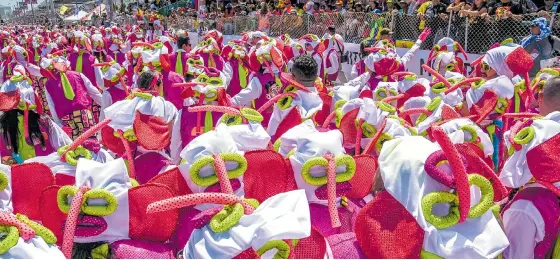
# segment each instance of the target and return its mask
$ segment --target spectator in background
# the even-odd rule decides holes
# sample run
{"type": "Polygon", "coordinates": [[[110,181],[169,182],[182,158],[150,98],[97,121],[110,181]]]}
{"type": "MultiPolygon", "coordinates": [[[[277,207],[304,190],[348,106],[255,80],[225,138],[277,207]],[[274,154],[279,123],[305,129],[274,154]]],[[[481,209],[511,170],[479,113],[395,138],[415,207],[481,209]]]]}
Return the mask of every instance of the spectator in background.
{"type": "Polygon", "coordinates": [[[386,40],[392,43],[393,43],[393,39],[392,38],[393,32],[388,28],[382,28],[380,32],[380,39],[382,40],[386,40]]]}
{"type": "Polygon", "coordinates": [[[544,5],[538,9],[538,14],[540,17],[544,17],[550,20],[551,18],[550,13],[552,13],[557,14],[560,8],[560,2],[556,2],[553,0],[544,0],[544,5]]]}
{"type": "Polygon", "coordinates": [[[447,9],[447,5],[439,0],[432,0],[431,3],[427,4],[426,9],[424,14],[418,12],[418,17],[426,20],[426,26],[432,29],[433,33],[429,35],[427,39],[422,43],[423,48],[430,49],[437,41],[445,36],[447,28],[447,21],[448,17],[447,9]]]}
{"type": "Polygon", "coordinates": [[[488,37],[488,22],[486,18],[488,18],[488,9],[486,0],[475,0],[473,4],[469,9],[465,9],[460,11],[460,15],[467,17],[469,24],[468,39],[480,39],[476,42],[474,44],[470,44],[473,53],[484,53],[487,49],[492,43],[491,37],[488,37]]]}
{"type": "Polygon", "coordinates": [[[344,9],[342,0],[338,0],[336,3],[336,11],[334,12],[337,12],[342,15],[346,14],[347,11],[344,9]]]}
{"type": "Polygon", "coordinates": [[[547,59],[551,58],[555,50],[556,51],[560,51],[560,40],[557,36],[553,36],[546,19],[541,17],[534,20],[532,22],[530,35],[524,38],[520,43],[525,49],[528,52],[533,56],[534,63],[533,67],[530,72],[531,77],[535,76],[541,68],[540,62],[547,59]]]}

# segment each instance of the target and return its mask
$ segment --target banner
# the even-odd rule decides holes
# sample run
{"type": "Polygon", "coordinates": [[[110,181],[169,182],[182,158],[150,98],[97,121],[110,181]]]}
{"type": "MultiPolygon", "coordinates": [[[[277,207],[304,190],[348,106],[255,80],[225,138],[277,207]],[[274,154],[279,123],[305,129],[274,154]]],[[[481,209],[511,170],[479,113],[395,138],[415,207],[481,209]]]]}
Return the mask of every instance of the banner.
{"type": "Polygon", "coordinates": [[[59,11],[62,16],[69,8],[64,5],[60,7],[60,11],[59,11]]]}

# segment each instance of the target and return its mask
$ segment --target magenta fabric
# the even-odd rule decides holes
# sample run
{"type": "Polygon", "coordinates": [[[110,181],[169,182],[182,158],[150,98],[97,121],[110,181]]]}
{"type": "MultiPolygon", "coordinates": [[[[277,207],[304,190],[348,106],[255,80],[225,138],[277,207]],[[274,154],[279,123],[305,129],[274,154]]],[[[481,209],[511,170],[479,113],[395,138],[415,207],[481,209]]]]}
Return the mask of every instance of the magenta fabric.
{"type": "MultiPolygon", "coordinates": [[[[554,246],[560,225],[560,201],[556,195],[548,189],[540,187],[529,187],[521,190],[517,193],[511,202],[507,204],[503,211],[506,212],[513,203],[518,200],[526,200],[532,202],[535,207],[537,208],[543,219],[545,224],[545,235],[543,241],[536,244],[534,255],[536,259],[543,259],[549,250],[554,246]]],[[[523,235],[522,231],[519,235],[523,235]]]]}
{"type": "Polygon", "coordinates": [[[55,105],[55,110],[59,119],[75,111],[84,110],[84,109],[89,110],[91,106],[92,102],[88,95],[82,79],[80,73],[73,71],[67,71],[66,75],[76,96],[71,100],[67,99],[64,94],[59,73],[54,73],[54,78],[49,78],[45,85],[46,89],[51,97],[55,105]]]}
{"type": "Polygon", "coordinates": [[[173,164],[171,161],[159,153],[151,151],[136,157],[134,161],[136,172],[136,179],[139,184],[144,184],[154,177],[159,174],[161,170],[168,166],[173,164]]]}
{"type": "Polygon", "coordinates": [[[164,244],[138,240],[121,240],[115,242],[111,244],[112,254],[112,258],[119,259],[171,259],[176,258],[175,253],[170,244],[164,244]]]}
{"type": "Polygon", "coordinates": [[[173,83],[180,83],[184,82],[184,78],[180,75],[172,71],[168,72],[162,72],[163,77],[164,97],[167,101],[171,102],[177,109],[181,109],[183,106],[183,100],[181,97],[182,88],[172,87],[173,83]]]}

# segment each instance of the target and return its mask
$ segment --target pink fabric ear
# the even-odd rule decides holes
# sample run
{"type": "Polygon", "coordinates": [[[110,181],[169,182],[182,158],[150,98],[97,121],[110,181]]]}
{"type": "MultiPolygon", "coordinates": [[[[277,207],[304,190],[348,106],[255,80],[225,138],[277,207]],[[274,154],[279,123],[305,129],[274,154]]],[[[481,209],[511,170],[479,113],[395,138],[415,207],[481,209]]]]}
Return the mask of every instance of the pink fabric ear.
{"type": "Polygon", "coordinates": [[[11,197],[13,205],[14,213],[20,213],[27,216],[33,220],[41,220],[40,209],[43,205],[39,205],[39,200],[44,189],[54,184],[54,175],[48,166],[41,163],[33,162],[13,166],[11,173],[11,183],[12,193],[11,197]]]}
{"type": "Polygon", "coordinates": [[[248,166],[243,178],[244,188],[246,197],[255,199],[262,203],[265,200],[277,194],[289,191],[296,190],[297,188],[291,166],[279,153],[271,150],[262,150],[258,151],[249,151],[244,154],[247,161],[248,166]]]}
{"type": "Polygon", "coordinates": [[[135,171],[136,169],[135,180],[140,184],[144,184],[149,182],[153,177],[157,176],[162,169],[173,164],[171,161],[161,154],[157,152],[151,152],[145,153],[139,156],[134,159],[135,171]]]}
{"type": "Polygon", "coordinates": [[[297,242],[296,246],[292,248],[291,257],[294,259],[324,259],[327,250],[327,246],[325,238],[312,226],[311,229],[311,234],[308,238],[301,239],[297,242]]]}
{"type": "Polygon", "coordinates": [[[42,191],[42,193],[39,202],[41,206],[40,209],[42,224],[54,233],[57,238],[57,245],[62,246],[63,236],[64,221],[68,216],[60,210],[57,201],[58,201],[57,197],[58,191],[62,186],[51,186],[42,191]]]}
{"type": "Polygon", "coordinates": [[[340,126],[339,128],[343,136],[343,144],[354,144],[355,139],[356,141],[357,129],[355,123],[357,116],[359,112],[360,108],[356,108],[344,114],[340,122],[340,126]]]}
{"type": "Polygon", "coordinates": [[[452,108],[449,105],[445,104],[444,103],[442,110],[442,117],[444,121],[460,118],[461,116],[452,108]]]}
{"type": "Polygon", "coordinates": [[[180,171],[177,167],[167,171],[163,173],[157,175],[151,179],[148,183],[153,184],[159,184],[167,187],[172,190],[174,196],[179,196],[188,194],[192,193],[180,171]]]}
{"type": "Polygon", "coordinates": [[[329,95],[327,93],[319,92],[318,94],[322,101],[323,101],[323,105],[321,110],[316,113],[314,117],[314,121],[319,125],[322,125],[325,121],[329,115],[329,113],[331,106],[333,98],[329,95]]]}
{"type": "Polygon", "coordinates": [[[170,144],[171,136],[171,124],[166,122],[163,118],[155,116],[149,115],[145,115],[137,111],[135,117],[133,125],[134,132],[138,140],[139,145],[149,150],[160,150],[166,148],[170,144]]]}
{"type": "Polygon", "coordinates": [[[300,124],[301,124],[302,120],[301,115],[299,112],[299,108],[298,107],[294,107],[284,118],[280,124],[279,124],[275,133],[272,137],[271,141],[274,142],[290,129],[300,124]]]}
{"type": "Polygon", "coordinates": [[[174,196],[173,191],[168,187],[163,185],[150,183],[135,187],[128,190],[129,204],[129,238],[136,240],[140,240],[163,243],[169,240],[176,229],[179,214],[179,210],[169,208],[157,214],[150,214],[147,211],[148,205],[157,201],[168,199],[174,196]]]}
{"type": "Polygon", "coordinates": [[[357,242],[366,258],[375,259],[398,258],[404,258],[419,259],[424,237],[424,231],[418,224],[416,220],[399,201],[395,200],[388,192],[383,191],[375,195],[373,200],[360,210],[356,219],[355,227],[355,231],[357,242]]]}
{"type": "Polygon", "coordinates": [[[111,244],[112,253],[114,258],[119,259],[173,259],[176,257],[172,248],[169,244],[155,243],[146,241],[138,240],[121,240],[115,242],[111,244]]]}
{"type": "Polygon", "coordinates": [[[348,181],[351,184],[352,188],[345,196],[349,198],[361,199],[371,193],[372,188],[374,184],[374,176],[378,168],[378,164],[376,159],[369,155],[360,155],[354,156],[354,160],[356,163],[356,170],[353,177],[348,181]]]}
{"type": "Polygon", "coordinates": [[[475,123],[481,123],[495,108],[498,100],[498,96],[497,93],[489,89],[486,89],[483,95],[476,104],[473,104],[470,110],[471,114],[473,115],[477,115],[478,117],[475,123]]]}
{"type": "Polygon", "coordinates": [[[554,183],[560,181],[560,157],[558,157],[558,150],[560,146],[560,134],[556,134],[556,135],[552,137],[544,142],[529,150],[526,155],[528,167],[534,177],[538,180],[542,182],[554,183]]]}

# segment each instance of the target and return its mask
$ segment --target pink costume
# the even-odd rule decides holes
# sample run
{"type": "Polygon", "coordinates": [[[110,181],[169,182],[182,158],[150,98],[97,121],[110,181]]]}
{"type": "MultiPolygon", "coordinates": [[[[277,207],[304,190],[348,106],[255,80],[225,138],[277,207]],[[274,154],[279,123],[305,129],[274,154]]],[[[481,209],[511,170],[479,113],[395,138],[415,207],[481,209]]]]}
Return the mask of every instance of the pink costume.
{"type": "MultiPolygon", "coordinates": [[[[220,123],[215,130],[205,133],[195,138],[181,151],[177,160],[181,161],[180,165],[176,168],[161,174],[151,180],[150,183],[158,183],[173,187],[176,195],[195,194],[209,192],[220,192],[233,194],[239,197],[246,195],[243,174],[247,172],[248,160],[243,155],[246,151],[264,149],[268,146],[270,138],[259,123],[251,120],[260,116],[254,111],[249,114],[241,113],[235,109],[228,109],[236,113],[223,117],[228,124],[220,123]],[[229,174],[224,176],[218,166],[213,166],[206,167],[205,161],[214,156],[221,156],[226,163],[229,174]],[[249,121],[248,125],[242,124],[243,119],[249,121]],[[228,122],[227,118],[232,119],[241,119],[228,122]]],[[[192,218],[202,211],[213,208],[216,204],[204,203],[182,211],[180,218],[180,224],[173,240],[177,249],[183,248],[195,226],[191,225],[197,220],[192,218]]],[[[262,197],[248,196],[261,201],[262,197]]],[[[254,164],[255,167],[260,167],[265,165],[259,164],[254,164]]],[[[202,108],[212,108],[212,106],[203,106],[202,108]]]]}
{"type": "Polygon", "coordinates": [[[323,73],[319,76],[324,79],[325,83],[330,82],[336,82],[338,79],[338,75],[340,68],[340,53],[344,53],[344,45],[341,39],[335,37],[327,33],[323,36],[322,43],[326,49],[323,53],[323,73]]]}
{"type": "MultiPolygon", "coordinates": [[[[281,79],[280,74],[283,71],[285,64],[281,50],[276,46],[276,42],[262,40],[259,41],[260,47],[256,50],[250,53],[249,62],[252,72],[249,78],[249,82],[247,87],[243,89],[236,95],[232,97],[232,103],[237,106],[252,107],[258,109],[288,86],[288,83],[281,79]]],[[[260,111],[264,118],[264,125],[267,126],[271,116],[271,111],[260,111]]]]}
{"type": "Polygon", "coordinates": [[[500,183],[495,175],[489,178],[480,174],[473,168],[468,154],[459,153],[443,129],[439,127],[432,127],[432,134],[438,143],[433,143],[422,137],[415,136],[400,138],[385,144],[379,158],[379,173],[386,191],[382,191],[359,212],[356,222],[356,237],[367,258],[435,258],[496,258],[510,245],[491,209],[495,201],[492,182],[500,183]],[[470,185],[476,185],[481,192],[479,202],[472,206],[470,201],[477,193],[470,185]],[[442,203],[449,203],[449,207],[440,207],[442,203]]]}
{"type": "Polygon", "coordinates": [[[212,130],[220,118],[220,113],[215,111],[203,111],[193,112],[188,109],[191,107],[205,105],[212,105],[229,106],[229,100],[226,96],[226,76],[215,68],[204,68],[203,72],[195,79],[189,83],[175,85],[174,88],[179,89],[183,88],[183,92],[180,97],[185,99],[184,105],[175,119],[173,130],[173,141],[171,147],[171,157],[178,163],[177,159],[179,152],[197,136],[201,134],[212,130]]]}
{"type": "Polygon", "coordinates": [[[216,68],[221,71],[227,76],[228,80],[228,86],[232,76],[232,70],[231,66],[227,63],[221,55],[223,37],[222,37],[221,33],[215,30],[212,30],[205,35],[197,47],[190,52],[200,55],[203,60],[206,67],[211,67],[216,68]]]}
{"type": "Polygon", "coordinates": [[[317,76],[323,79],[325,73],[324,66],[323,57],[323,53],[325,50],[325,45],[321,41],[321,40],[317,35],[311,34],[307,34],[298,39],[299,43],[303,46],[306,53],[312,57],[317,63],[318,67],[317,76]]]}
{"type": "MultiPolygon", "coordinates": [[[[560,190],[558,186],[559,180],[557,176],[558,160],[554,157],[559,145],[559,132],[560,113],[556,111],[549,114],[543,118],[534,117],[518,121],[504,136],[508,150],[513,152],[505,163],[499,179],[509,188],[521,188],[513,199],[504,209],[502,213],[505,231],[512,245],[503,253],[506,258],[521,258],[525,257],[539,259],[550,257],[549,253],[555,250],[560,213],[559,200],[560,190]],[[519,227],[524,227],[523,232],[519,232],[519,227]]],[[[552,258],[559,256],[555,253],[552,258]]]]}
{"type": "Polygon", "coordinates": [[[2,49],[2,61],[0,65],[0,69],[2,72],[2,78],[0,78],[0,84],[7,80],[14,75],[14,70],[18,64],[25,66],[28,64],[29,56],[26,50],[22,47],[18,45],[13,46],[9,46],[2,49]]]}
{"type": "Polygon", "coordinates": [[[31,85],[31,81],[26,75],[20,74],[25,70],[20,66],[16,68],[15,75],[8,80],[4,82],[0,88],[0,97],[3,103],[0,107],[0,111],[4,112],[4,117],[9,117],[8,113],[15,113],[18,122],[16,126],[8,126],[8,132],[0,138],[0,153],[3,157],[3,161],[14,161],[20,163],[25,160],[38,156],[48,155],[58,148],[71,142],[66,133],[49,118],[35,118],[33,123],[39,127],[40,133],[30,133],[29,112],[32,111],[36,113],[40,116],[43,111],[42,104],[31,85]],[[16,140],[12,140],[14,131],[18,133],[16,140]],[[16,127],[16,129],[11,129],[12,127],[16,127]]]}
{"type": "Polygon", "coordinates": [[[68,61],[61,57],[59,57],[54,60],[43,58],[41,64],[42,72],[48,79],[45,85],[48,105],[55,122],[61,126],[66,127],[72,138],[75,138],[91,127],[93,126],[93,114],[91,108],[94,101],[97,104],[101,104],[101,93],[95,88],[84,74],[68,70],[69,65],[68,61]],[[55,65],[63,68],[50,70],[55,65]]]}
{"type": "Polygon", "coordinates": [[[184,83],[184,77],[170,70],[169,55],[169,51],[161,41],[153,44],[139,43],[135,44],[134,47],[139,46],[147,47],[141,52],[142,60],[142,66],[160,71],[162,76],[163,87],[160,91],[159,95],[163,97],[174,105],[177,109],[181,109],[183,106],[183,99],[181,96],[181,89],[172,87],[173,84],[178,83],[184,83]]]}
{"type": "Polygon", "coordinates": [[[248,57],[245,49],[240,42],[230,41],[222,50],[222,55],[231,68],[232,69],[231,80],[230,84],[228,87],[228,93],[230,96],[234,96],[238,94],[241,90],[246,88],[248,84],[250,67],[249,69],[248,57]]]}
{"type": "Polygon", "coordinates": [[[129,89],[125,82],[126,78],[126,70],[119,65],[120,64],[113,62],[108,63],[98,63],[93,65],[101,68],[102,74],[104,82],[105,89],[102,94],[102,99],[100,121],[101,121],[105,118],[104,111],[106,108],[119,101],[123,100],[129,96],[129,89]]]}
{"type": "Polygon", "coordinates": [[[444,75],[446,71],[456,72],[466,76],[466,67],[464,66],[464,62],[458,55],[460,52],[467,61],[468,58],[460,43],[453,40],[452,38],[445,37],[440,39],[436,45],[434,45],[426,62],[428,64],[436,71],[443,75],[444,75]]]}
{"type": "Polygon", "coordinates": [[[172,191],[168,187],[161,185],[148,184],[138,186],[132,182],[123,159],[101,163],[85,159],[80,159],[77,164],[75,183],[67,186],[51,186],[43,191],[41,199],[42,205],[41,212],[43,216],[49,216],[42,221],[46,227],[53,231],[57,238],[65,257],[69,258],[74,254],[84,254],[90,257],[95,252],[106,258],[173,258],[176,254],[169,245],[165,243],[169,239],[176,227],[178,214],[178,210],[170,210],[162,214],[152,215],[146,213],[147,206],[152,202],[173,197],[172,191]],[[84,244],[98,242],[106,242],[111,249],[112,254],[108,255],[109,250],[100,250],[89,252],[80,252],[79,245],[73,242],[84,244]],[[106,203],[104,207],[94,206],[85,201],[102,200],[106,203]]]}
{"type": "Polygon", "coordinates": [[[105,117],[113,120],[101,131],[104,145],[110,150],[115,153],[122,156],[126,156],[129,161],[130,174],[141,184],[145,183],[154,176],[161,172],[166,170],[168,166],[172,164],[168,156],[165,152],[170,143],[172,130],[171,125],[177,114],[177,110],[172,104],[161,97],[152,95],[156,93],[136,93],[134,98],[120,101],[115,103],[104,110],[105,117]],[[132,157],[133,163],[130,163],[132,157]]]}

